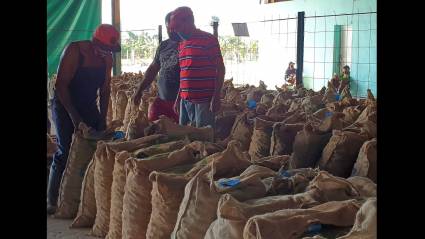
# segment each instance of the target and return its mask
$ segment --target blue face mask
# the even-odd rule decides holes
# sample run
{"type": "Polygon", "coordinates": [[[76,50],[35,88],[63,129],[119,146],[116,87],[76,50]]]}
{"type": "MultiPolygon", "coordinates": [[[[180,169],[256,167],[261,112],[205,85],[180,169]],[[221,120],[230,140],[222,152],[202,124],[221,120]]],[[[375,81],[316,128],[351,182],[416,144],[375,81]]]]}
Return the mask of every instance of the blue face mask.
{"type": "Polygon", "coordinates": [[[188,40],[190,36],[191,35],[187,35],[183,33],[179,32],[177,32],[178,36],[183,40],[188,40]]]}
{"type": "Polygon", "coordinates": [[[171,32],[169,35],[170,39],[174,41],[178,42],[182,41],[181,37],[175,32],[171,32]]]}

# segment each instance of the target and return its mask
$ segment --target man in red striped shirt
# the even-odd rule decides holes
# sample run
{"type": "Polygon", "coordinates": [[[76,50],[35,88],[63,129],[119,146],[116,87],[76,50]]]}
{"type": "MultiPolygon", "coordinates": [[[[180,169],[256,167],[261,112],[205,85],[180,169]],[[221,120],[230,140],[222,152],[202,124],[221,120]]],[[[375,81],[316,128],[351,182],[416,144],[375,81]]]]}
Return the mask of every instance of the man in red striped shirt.
{"type": "Polygon", "coordinates": [[[225,69],[218,40],[211,34],[197,29],[194,23],[194,18],[192,10],[188,7],[180,7],[173,11],[170,22],[170,29],[171,31],[170,38],[179,42],[178,50],[179,54],[180,76],[180,85],[179,94],[176,100],[175,110],[180,111],[179,124],[186,125],[191,122],[197,127],[201,127],[209,125],[213,127],[215,119],[215,113],[220,109],[220,91],[224,82],[225,69]]]}

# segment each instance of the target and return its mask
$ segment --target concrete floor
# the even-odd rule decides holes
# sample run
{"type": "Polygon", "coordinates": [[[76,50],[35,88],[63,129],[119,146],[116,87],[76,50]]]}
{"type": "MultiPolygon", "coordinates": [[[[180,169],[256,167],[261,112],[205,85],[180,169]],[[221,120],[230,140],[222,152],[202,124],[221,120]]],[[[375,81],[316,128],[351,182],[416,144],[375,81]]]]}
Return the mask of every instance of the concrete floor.
{"type": "Polygon", "coordinates": [[[91,228],[75,229],[71,229],[68,227],[72,224],[72,220],[57,219],[47,216],[47,239],[99,239],[96,237],[87,236],[91,228]]]}

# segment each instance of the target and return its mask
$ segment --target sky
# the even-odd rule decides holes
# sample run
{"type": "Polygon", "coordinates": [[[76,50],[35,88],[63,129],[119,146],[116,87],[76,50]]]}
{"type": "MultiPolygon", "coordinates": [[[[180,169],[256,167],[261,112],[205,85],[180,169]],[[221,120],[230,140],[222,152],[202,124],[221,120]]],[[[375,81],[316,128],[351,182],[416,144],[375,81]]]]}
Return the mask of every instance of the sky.
{"type": "MultiPolygon", "coordinates": [[[[219,33],[232,33],[231,22],[244,22],[256,20],[262,20],[260,8],[265,5],[260,5],[259,0],[217,0],[213,1],[209,0],[153,0],[149,1],[145,0],[121,0],[121,31],[148,29],[157,29],[158,24],[163,26],[165,15],[169,12],[181,6],[188,6],[193,10],[197,27],[204,30],[208,30],[212,29],[209,25],[212,16],[217,16],[220,20],[219,33]]],[[[102,23],[111,23],[111,13],[110,0],[102,0],[102,23]]]]}

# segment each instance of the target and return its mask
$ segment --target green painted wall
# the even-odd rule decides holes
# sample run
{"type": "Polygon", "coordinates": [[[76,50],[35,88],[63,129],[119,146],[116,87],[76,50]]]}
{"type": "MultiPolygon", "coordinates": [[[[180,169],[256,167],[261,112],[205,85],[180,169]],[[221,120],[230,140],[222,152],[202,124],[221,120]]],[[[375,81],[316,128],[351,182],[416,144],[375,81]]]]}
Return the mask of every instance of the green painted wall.
{"type": "Polygon", "coordinates": [[[56,73],[62,52],[67,45],[72,41],[85,40],[90,40],[94,31],[101,21],[101,0],[47,0],[47,45],[48,67],[49,75],[56,73]]]}
{"type": "MultiPolygon", "coordinates": [[[[336,25],[347,25],[352,27],[352,40],[351,71],[351,76],[353,80],[351,84],[351,92],[353,96],[362,97],[366,97],[366,91],[369,87],[375,95],[377,95],[376,86],[377,79],[376,68],[377,70],[376,43],[377,39],[376,34],[376,14],[367,14],[363,15],[355,15],[315,18],[305,18],[304,59],[304,85],[308,88],[318,90],[327,84],[328,79],[332,77],[334,65],[334,45],[335,47],[334,31],[336,25]]],[[[362,12],[377,12],[376,0],[296,0],[292,1],[272,4],[268,4],[262,8],[263,14],[275,18],[279,17],[284,18],[288,16],[292,17],[296,17],[296,13],[300,11],[305,11],[306,17],[312,16],[333,15],[362,12]]],[[[290,49],[283,51],[276,49],[275,52],[279,52],[283,63],[279,63],[279,72],[285,67],[289,59],[287,56],[290,49]]],[[[280,39],[276,47],[284,47],[288,45],[285,39],[280,39]]],[[[291,26],[288,30],[296,28],[296,21],[289,21],[291,26]]],[[[275,25],[269,28],[271,29],[278,25],[275,23],[266,23],[275,25]]],[[[291,58],[292,60],[294,55],[290,52],[291,58]]],[[[286,31],[285,25],[282,31],[286,31]]],[[[289,45],[293,45],[292,39],[289,45]]]]}

